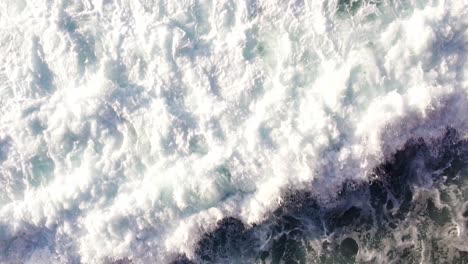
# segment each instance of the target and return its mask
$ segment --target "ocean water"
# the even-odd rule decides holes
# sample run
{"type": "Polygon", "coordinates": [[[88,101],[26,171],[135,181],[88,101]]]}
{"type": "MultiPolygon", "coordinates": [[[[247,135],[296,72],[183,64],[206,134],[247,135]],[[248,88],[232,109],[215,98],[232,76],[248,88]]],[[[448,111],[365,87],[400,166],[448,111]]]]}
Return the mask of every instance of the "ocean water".
{"type": "Polygon", "coordinates": [[[1,0],[0,5],[0,263],[300,263],[468,263],[468,2],[464,0],[160,0],[1,0]]]}

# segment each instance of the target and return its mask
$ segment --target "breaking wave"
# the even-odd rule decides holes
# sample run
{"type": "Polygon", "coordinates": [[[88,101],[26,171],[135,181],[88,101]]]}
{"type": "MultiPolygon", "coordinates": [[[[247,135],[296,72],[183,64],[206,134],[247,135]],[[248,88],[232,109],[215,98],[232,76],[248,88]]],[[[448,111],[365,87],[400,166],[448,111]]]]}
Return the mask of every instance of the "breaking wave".
{"type": "Polygon", "coordinates": [[[467,263],[467,180],[468,86],[467,75],[468,7],[464,1],[450,0],[387,1],[381,0],[261,0],[133,0],[3,0],[0,7],[0,263],[346,263],[352,261],[363,263],[436,262],[467,263]]]}

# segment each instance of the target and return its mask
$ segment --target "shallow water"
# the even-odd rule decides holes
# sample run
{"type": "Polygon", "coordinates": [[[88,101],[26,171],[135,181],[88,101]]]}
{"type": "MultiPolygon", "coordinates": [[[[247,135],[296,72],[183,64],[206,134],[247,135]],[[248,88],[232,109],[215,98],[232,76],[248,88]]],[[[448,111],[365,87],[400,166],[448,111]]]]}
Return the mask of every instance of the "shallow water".
{"type": "Polygon", "coordinates": [[[466,52],[468,40],[468,4],[461,0],[418,0],[410,1],[210,0],[71,0],[4,0],[0,4],[0,263],[168,263],[175,262],[216,263],[444,263],[466,263],[467,157],[468,106],[466,52]]]}

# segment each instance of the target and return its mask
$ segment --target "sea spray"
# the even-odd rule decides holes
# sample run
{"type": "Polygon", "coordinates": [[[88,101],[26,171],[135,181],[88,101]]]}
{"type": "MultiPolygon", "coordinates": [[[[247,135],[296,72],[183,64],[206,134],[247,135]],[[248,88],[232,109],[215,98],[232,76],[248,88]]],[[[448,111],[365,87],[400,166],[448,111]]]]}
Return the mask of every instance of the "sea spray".
{"type": "MultiPolygon", "coordinates": [[[[463,148],[459,153],[444,149],[447,154],[435,167],[420,166],[428,155],[437,157],[438,144],[454,130],[458,142],[465,142],[467,130],[466,52],[468,8],[464,1],[317,1],[231,0],[209,1],[20,1],[7,0],[0,3],[0,263],[103,263],[117,261],[137,263],[167,263],[175,260],[200,262],[289,261],[284,252],[291,251],[298,262],[320,260],[326,262],[349,261],[350,257],[365,262],[397,261],[410,255],[413,262],[435,261],[440,247],[449,261],[466,261],[466,245],[460,242],[466,235],[462,205],[466,202],[463,148]],[[407,186],[412,196],[392,194],[376,204],[393,214],[404,208],[403,219],[379,219],[383,226],[395,226],[395,237],[382,244],[360,240],[358,231],[351,231],[355,218],[376,218],[365,198],[383,195],[384,189],[375,187],[389,172],[375,173],[419,141],[432,148],[426,156],[406,156],[414,175],[393,184],[407,186]],[[331,215],[313,214],[299,220],[285,213],[284,230],[306,229],[316,235],[301,237],[303,232],[292,232],[293,240],[276,231],[274,237],[264,223],[278,224],[273,216],[287,207],[288,201],[306,194],[313,198],[315,209],[331,215]],[[235,232],[254,232],[253,239],[226,242],[227,247],[211,250],[210,245],[219,243],[206,237],[223,227],[223,223],[231,223],[235,232]],[[412,216],[426,207],[428,216],[443,215],[422,232],[412,216]],[[350,192],[362,187],[378,194],[356,198],[355,203],[341,200],[348,187],[350,192]],[[430,249],[427,245],[428,237],[417,236],[428,232],[438,233],[430,249]],[[250,245],[256,249],[245,255],[241,249],[250,245]],[[323,217],[324,227],[316,226],[318,216],[323,217]],[[333,259],[338,251],[346,260],[333,259]],[[448,185],[444,178],[460,180],[448,185]],[[315,250],[304,250],[300,244],[306,244],[315,250]],[[418,200],[432,200],[418,207],[418,200]],[[435,196],[436,189],[447,194],[435,196]],[[462,159],[456,166],[449,161],[462,159]],[[449,215],[444,210],[459,210],[449,215]]],[[[383,230],[372,226],[371,235],[388,235],[383,230]]],[[[304,199],[295,202],[301,212],[304,199]]]]}

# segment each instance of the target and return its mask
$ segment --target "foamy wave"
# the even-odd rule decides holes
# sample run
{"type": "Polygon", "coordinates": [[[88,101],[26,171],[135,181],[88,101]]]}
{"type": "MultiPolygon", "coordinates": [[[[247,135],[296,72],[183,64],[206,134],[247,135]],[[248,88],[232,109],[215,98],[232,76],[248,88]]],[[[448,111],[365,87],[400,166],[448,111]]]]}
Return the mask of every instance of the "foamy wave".
{"type": "Polygon", "coordinates": [[[149,1],[6,1],[0,4],[0,217],[0,262],[52,263],[99,263],[127,258],[136,263],[165,262],[181,252],[192,258],[195,245],[202,234],[215,228],[216,222],[226,217],[235,216],[250,225],[263,221],[282,201],[282,192],[306,188],[322,199],[333,198],[344,181],[368,181],[374,168],[389,158],[412,137],[439,138],[448,125],[463,134],[467,132],[466,54],[468,9],[464,1],[427,1],[411,3],[368,1],[346,2],[338,1],[161,1],[157,4],[149,1]]]}

